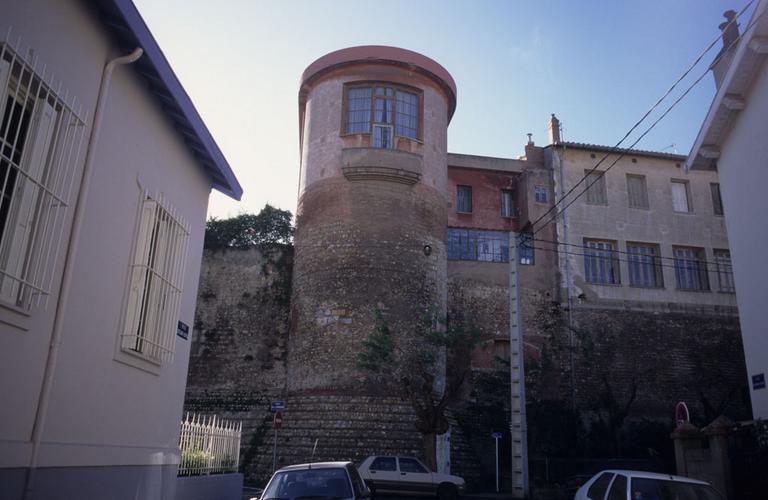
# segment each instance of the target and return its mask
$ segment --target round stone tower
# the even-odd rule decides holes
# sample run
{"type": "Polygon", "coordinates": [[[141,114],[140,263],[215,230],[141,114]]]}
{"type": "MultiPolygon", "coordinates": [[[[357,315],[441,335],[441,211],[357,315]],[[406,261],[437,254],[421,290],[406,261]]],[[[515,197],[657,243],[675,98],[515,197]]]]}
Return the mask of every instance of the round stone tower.
{"type": "Polygon", "coordinates": [[[449,196],[447,192],[447,127],[456,107],[456,86],[450,74],[435,61],[412,51],[387,46],[360,46],[329,53],[311,64],[302,75],[299,97],[299,118],[301,159],[296,226],[291,323],[288,351],[287,389],[294,394],[332,393],[353,396],[376,393],[375,388],[364,386],[365,375],[355,364],[364,340],[374,331],[376,309],[382,310],[392,332],[402,337],[420,319],[424,306],[446,310],[446,260],[445,237],[449,196]]]}

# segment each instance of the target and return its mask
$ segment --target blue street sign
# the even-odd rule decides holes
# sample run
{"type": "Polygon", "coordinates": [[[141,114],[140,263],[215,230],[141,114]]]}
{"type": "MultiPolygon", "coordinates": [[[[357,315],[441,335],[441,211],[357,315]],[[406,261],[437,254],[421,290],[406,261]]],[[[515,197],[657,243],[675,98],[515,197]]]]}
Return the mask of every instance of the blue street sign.
{"type": "Polygon", "coordinates": [[[502,436],[502,434],[498,432],[495,432],[491,434],[494,439],[500,439],[502,436]]]}
{"type": "Polygon", "coordinates": [[[752,376],[753,390],[764,389],[766,388],[766,384],[765,373],[760,373],[752,376]]]}
{"type": "Polygon", "coordinates": [[[286,406],[285,401],[281,400],[275,400],[271,401],[271,411],[280,411],[285,410],[286,406]]]}

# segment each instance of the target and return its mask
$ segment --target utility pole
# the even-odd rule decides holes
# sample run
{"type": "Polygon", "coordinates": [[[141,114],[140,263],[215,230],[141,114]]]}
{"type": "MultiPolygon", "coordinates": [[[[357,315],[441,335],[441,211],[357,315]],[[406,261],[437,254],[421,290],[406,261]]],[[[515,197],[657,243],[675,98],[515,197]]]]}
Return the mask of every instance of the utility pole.
{"type": "Polygon", "coordinates": [[[527,427],[526,420],[524,364],[524,354],[522,332],[522,318],[520,312],[519,279],[519,236],[510,231],[509,236],[509,308],[510,356],[511,417],[510,422],[511,446],[511,476],[512,497],[517,498],[527,498],[529,493],[528,472],[527,427]]]}

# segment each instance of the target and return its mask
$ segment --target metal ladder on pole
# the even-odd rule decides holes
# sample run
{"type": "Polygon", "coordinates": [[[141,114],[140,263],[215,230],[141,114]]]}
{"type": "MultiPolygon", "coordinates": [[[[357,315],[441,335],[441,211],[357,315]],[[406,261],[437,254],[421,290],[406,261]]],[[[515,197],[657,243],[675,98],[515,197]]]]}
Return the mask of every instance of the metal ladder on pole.
{"type": "Polygon", "coordinates": [[[527,431],[525,403],[524,355],[522,332],[522,318],[520,312],[519,287],[519,237],[514,233],[510,231],[509,240],[509,315],[510,337],[510,358],[511,416],[510,420],[512,477],[511,478],[512,494],[513,498],[527,498],[529,494],[528,470],[527,431]]]}

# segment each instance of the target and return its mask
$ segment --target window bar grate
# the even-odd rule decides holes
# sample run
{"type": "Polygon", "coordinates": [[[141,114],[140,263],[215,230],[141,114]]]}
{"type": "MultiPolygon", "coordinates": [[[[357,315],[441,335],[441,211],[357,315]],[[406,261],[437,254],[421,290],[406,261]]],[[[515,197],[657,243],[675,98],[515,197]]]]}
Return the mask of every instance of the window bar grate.
{"type": "MultiPolygon", "coordinates": [[[[22,42],[19,36],[15,43],[0,40],[0,187],[0,299],[28,309],[33,305],[46,307],[54,279],[54,269],[64,238],[64,227],[85,137],[86,119],[74,98],[70,100],[68,92],[62,92],[62,83],[52,84],[53,76],[37,58],[22,57],[22,42]]],[[[7,40],[11,38],[9,29],[7,40]]]]}

